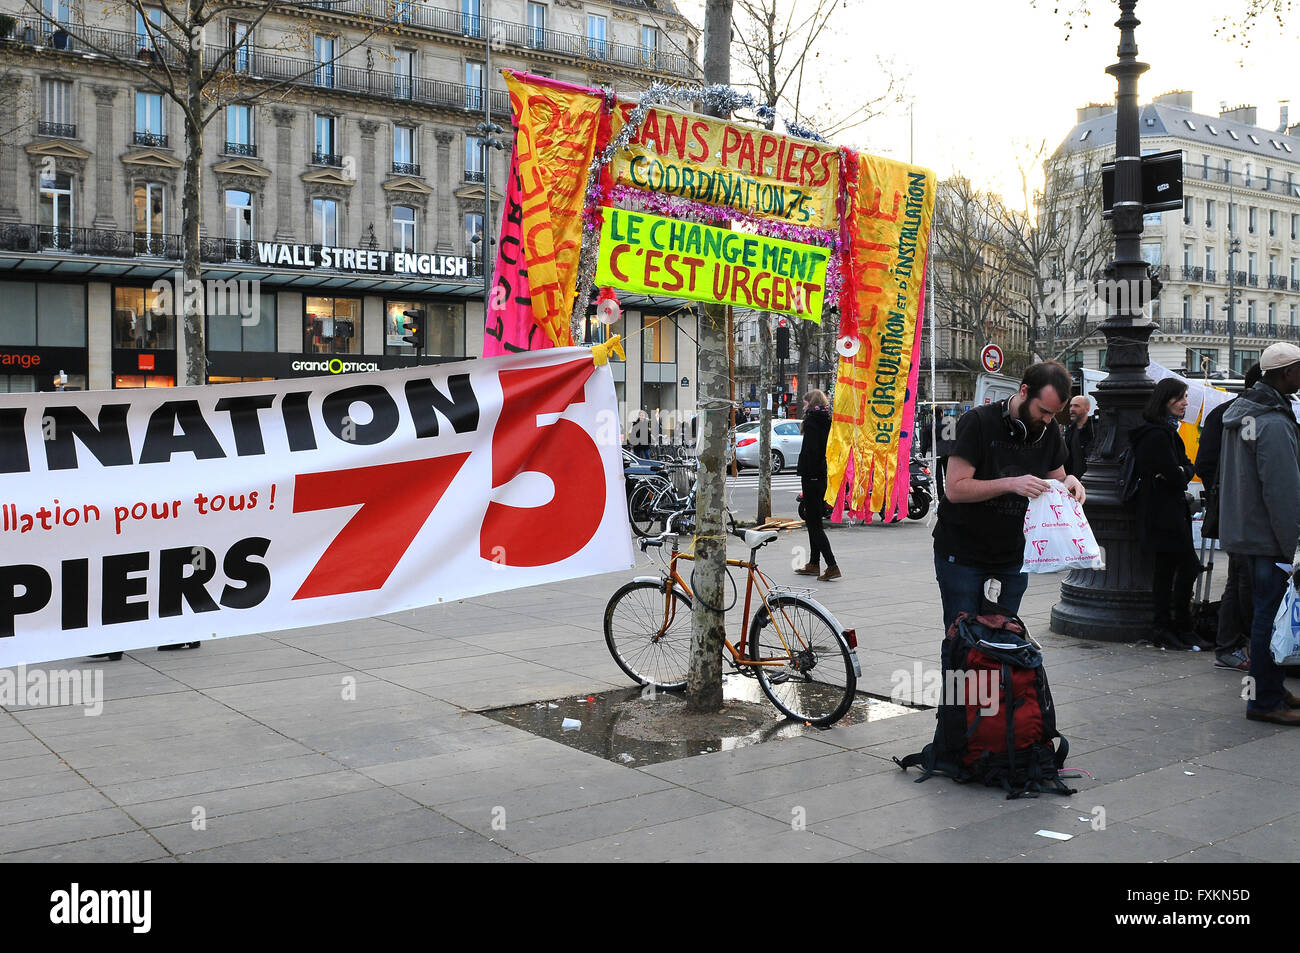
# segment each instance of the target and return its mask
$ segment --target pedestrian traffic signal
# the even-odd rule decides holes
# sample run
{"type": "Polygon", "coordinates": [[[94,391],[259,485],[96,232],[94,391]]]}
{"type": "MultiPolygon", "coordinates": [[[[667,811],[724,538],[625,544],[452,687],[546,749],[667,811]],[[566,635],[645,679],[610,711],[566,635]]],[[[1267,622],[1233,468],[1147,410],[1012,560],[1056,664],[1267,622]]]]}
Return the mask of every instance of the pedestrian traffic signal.
{"type": "Polygon", "coordinates": [[[403,340],[410,344],[419,352],[424,352],[426,342],[425,309],[413,309],[403,311],[404,319],[403,331],[408,332],[403,335],[403,340]]]}

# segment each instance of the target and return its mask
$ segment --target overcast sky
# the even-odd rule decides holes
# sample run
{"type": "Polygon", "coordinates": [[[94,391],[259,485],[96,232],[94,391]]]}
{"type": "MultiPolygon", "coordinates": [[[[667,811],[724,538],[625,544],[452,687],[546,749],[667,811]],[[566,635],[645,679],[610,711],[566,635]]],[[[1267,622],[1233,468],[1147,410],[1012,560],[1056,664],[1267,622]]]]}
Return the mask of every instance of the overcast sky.
{"type": "MultiPolygon", "coordinates": [[[[827,101],[844,112],[853,105],[848,90],[879,88],[875,56],[891,56],[899,72],[907,75],[907,89],[914,108],[914,161],[946,175],[958,169],[1015,201],[1021,193],[1016,167],[1017,143],[1047,141],[1053,149],[1074,124],[1076,108],[1089,102],[1113,102],[1116,82],[1103,70],[1116,60],[1118,8],[1113,1],[1096,0],[1086,28],[1077,22],[1067,42],[1063,15],[1053,13],[1054,0],[1041,0],[1037,10],[1026,0],[910,0],[906,4],[843,0],[836,13],[842,21],[823,34],[815,69],[827,101]]],[[[1291,122],[1300,122],[1300,12],[1284,33],[1271,22],[1256,30],[1249,48],[1214,35],[1221,15],[1245,6],[1244,0],[1140,0],[1137,11],[1139,58],[1152,68],[1139,79],[1140,102],[1175,88],[1192,90],[1196,111],[1217,115],[1221,102],[1257,105],[1260,125],[1276,128],[1279,102],[1297,92],[1291,122]]],[[[909,150],[907,106],[901,106],[891,118],[879,119],[841,138],[841,143],[863,147],[870,152],[907,159],[909,150]]],[[[678,0],[683,13],[702,26],[702,4],[693,0],[678,0]]],[[[806,78],[805,89],[818,89],[806,78]]]]}

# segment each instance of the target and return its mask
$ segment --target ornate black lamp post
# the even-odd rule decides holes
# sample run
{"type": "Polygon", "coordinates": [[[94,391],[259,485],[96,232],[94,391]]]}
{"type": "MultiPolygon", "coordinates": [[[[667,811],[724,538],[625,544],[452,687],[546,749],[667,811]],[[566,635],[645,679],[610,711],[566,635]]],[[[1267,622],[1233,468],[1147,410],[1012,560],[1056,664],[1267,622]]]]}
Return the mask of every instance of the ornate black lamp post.
{"type": "Polygon", "coordinates": [[[1117,62],[1106,69],[1118,80],[1115,185],[1111,224],[1115,234],[1115,258],[1106,270],[1107,317],[1100,327],[1106,339],[1108,376],[1099,384],[1097,433],[1084,482],[1087,493],[1086,513],[1106,559],[1104,570],[1071,570],[1061,588],[1062,597],[1051,613],[1051,628],[1062,634],[1106,641],[1131,641],[1149,636],[1152,624],[1151,559],[1139,543],[1135,513],[1121,503],[1118,493],[1119,456],[1129,443],[1129,437],[1155,384],[1147,376],[1149,338],[1155,327],[1144,316],[1145,305],[1159,293],[1159,283],[1140,253],[1143,227],[1142,178],[1137,79],[1149,66],[1138,61],[1134,31],[1139,22],[1134,12],[1138,0],[1119,0],[1121,15],[1116,24],[1121,33],[1117,62]]]}

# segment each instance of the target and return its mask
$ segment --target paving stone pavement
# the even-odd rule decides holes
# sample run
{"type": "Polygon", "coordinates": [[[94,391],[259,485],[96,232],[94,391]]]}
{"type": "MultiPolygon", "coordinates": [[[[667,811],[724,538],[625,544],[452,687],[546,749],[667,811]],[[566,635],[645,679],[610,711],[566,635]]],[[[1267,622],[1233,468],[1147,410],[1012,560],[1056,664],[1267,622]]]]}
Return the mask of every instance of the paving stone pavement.
{"type": "MultiPolygon", "coordinates": [[[[1007,801],[998,790],[959,786],[941,777],[918,785],[889,759],[918,750],[933,735],[934,715],[924,712],[640,768],[613,763],[484,717],[482,710],[627,685],[606,651],[601,630],[603,604],[624,579],[649,570],[641,569],[353,622],[212,641],[190,652],[137,651],[103,667],[106,702],[97,718],[69,706],[0,710],[0,861],[790,861],[1293,861],[1300,858],[1300,732],[1245,721],[1239,674],[1212,669],[1212,655],[1070,640],[1047,631],[1060,577],[1033,577],[1021,613],[1044,646],[1061,728],[1072,742],[1071,765],[1091,771],[1075,796],[1007,801]],[[1069,842],[1046,839],[1043,829],[1075,835],[1069,842]]],[[[832,530],[845,578],[822,586],[816,596],[859,634],[864,690],[889,695],[896,673],[936,669],[941,623],[928,529],[920,523],[832,530]]],[[[794,584],[806,538],[790,533],[762,551],[761,563],[779,582],[794,584]]],[[[49,664],[50,668],[101,665],[81,659],[49,664]]]]}

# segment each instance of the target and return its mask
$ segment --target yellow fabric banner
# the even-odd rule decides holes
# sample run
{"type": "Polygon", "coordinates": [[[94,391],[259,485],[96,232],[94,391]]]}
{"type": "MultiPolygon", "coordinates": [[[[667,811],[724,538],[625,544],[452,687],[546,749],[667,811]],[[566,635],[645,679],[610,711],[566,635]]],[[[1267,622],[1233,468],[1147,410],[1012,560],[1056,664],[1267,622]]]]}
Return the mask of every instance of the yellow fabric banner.
{"type": "Polygon", "coordinates": [[[830,249],[612,207],[604,212],[596,279],[597,285],[691,300],[720,302],[794,315],[820,324],[830,249]]]}
{"type": "Polygon", "coordinates": [[[516,129],[515,152],[522,192],[522,219],[523,251],[535,320],[557,347],[572,345],[570,324],[583,231],[583,212],[588,171],[597,141],[603,103],[599,96],[558,87],[544,82],[531,82],[504,70],[516,129]]]}
{"type": "Polygon", "coordinates": [[[841,341],[856,352],[840,358],[833,404],[833,422],[827,450],[828,470],[827,503],[835,503],[852,456],[853,478],[848,509],[854,513],[881,512],[889,519],[900,498],[906,507],[906,482],[895,488],[905,408],[916,399],[908,386],[915,350],[919,346],[918,323],[923,298],[925,265],[936,187],[934,172],[909,164],[843,150],[842,157],[845,198],[841,259],[844,284],[841,300],[841,341]]]}
{"type": "MultiPolygon", "coordinates": [[[[613,171],[616,184],[734,210],[738,212],[800,226],[831,230],[836,225],[839,154],[835,147],[707,117],[679,113],[652,107],[628,146],[614,158],[613,171]]],[[[617,136],[636,104],[621,100],[613,113],[612,136],[617,136]]]]}

